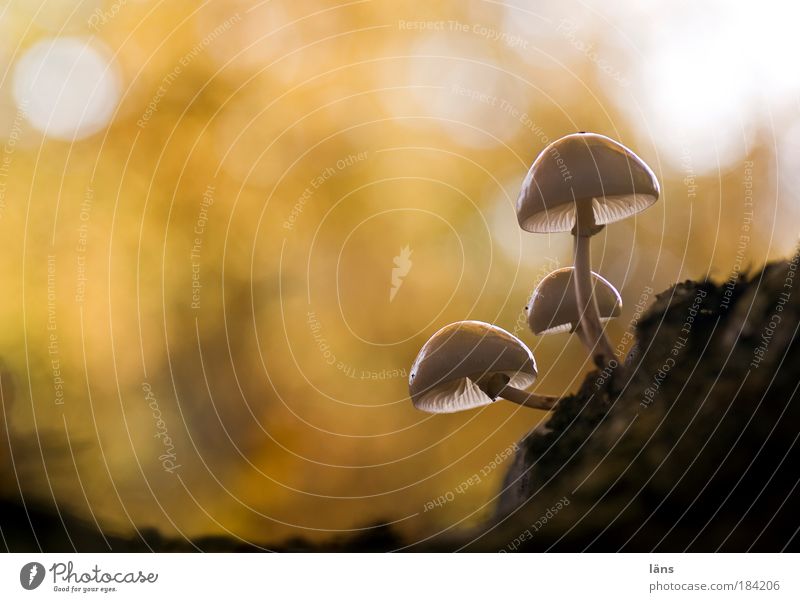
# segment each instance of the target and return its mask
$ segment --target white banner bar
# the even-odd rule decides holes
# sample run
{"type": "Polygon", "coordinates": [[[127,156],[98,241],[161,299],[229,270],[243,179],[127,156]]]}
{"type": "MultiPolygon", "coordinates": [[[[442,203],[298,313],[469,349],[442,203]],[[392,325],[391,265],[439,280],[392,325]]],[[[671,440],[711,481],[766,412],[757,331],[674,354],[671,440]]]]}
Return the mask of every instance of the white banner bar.
{"type": "Polygon", "coordinates": [[[464,600],[631,600],[800,600],[798,555],[761,554],[757,555],[605,554],[273,554],[6,554],[0,557],[0,601],[75,600],[80,599],[126,601],[187,599],[188,594],[203,600],[353,600],[357,601],[464,600]]]}

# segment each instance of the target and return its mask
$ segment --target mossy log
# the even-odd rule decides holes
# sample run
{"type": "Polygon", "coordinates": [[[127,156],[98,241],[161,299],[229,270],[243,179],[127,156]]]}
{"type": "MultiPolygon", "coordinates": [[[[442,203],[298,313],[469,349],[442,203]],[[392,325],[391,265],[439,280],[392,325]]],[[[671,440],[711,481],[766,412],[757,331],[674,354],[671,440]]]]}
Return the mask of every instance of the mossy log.
{"type": "Polygon", "coordinates": [[[772,264],[751,278],[738,278],[719,285],[709,282],[683,282],[660,294],[637,326],[635,347],[627,359],[624,377],[599,371],[589,374],[578,393],[563,399],[548,421],[523,440],[504,483],[495,520],[470,537],[465,549],[594,551],[776,551],[797,549],[800,466],[800,345],[800,276],[797,256],[791,260],[772,264]]]}

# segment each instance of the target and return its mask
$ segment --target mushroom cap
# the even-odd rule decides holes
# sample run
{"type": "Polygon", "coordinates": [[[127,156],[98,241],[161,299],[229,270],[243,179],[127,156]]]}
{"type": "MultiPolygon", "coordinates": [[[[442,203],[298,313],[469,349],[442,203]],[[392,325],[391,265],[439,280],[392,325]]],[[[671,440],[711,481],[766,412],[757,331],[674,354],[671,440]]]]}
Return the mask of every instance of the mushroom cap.
{"type": "Polygon", "coordinates": [[[530,350],[516,337],[499,327],[481,321],[462,321],[445,326],[434,334],[423,346],[412,366],[409,378],[409,393],[416,409],[432,413],[451,413],[484,406],[492,403],[496,397],[489,390],[491,377],[499,374],[509,379],[507,384],[519,388],[526,388],[535,382],[537,371],[535,360],[530,350]]]}
{"type": "MultiPolygon", "coordinates": [[[[574,267],[568,267],[552,271],[538,284],[526,308],[529,327],[537,336],[572,331],[579,323],[580,317],[574,287],[574,267]]],[[[591,272],[594,296],[597,301],[601,322],[605,322],[620,315],[622,306],[622,299],[615,287],[597,273],[591,272]]]]}
{"type": "Polygon", "coordinates": [[[517,204],[517,218],[522,229],[532,232],[568,232],[575,226],[577,200],[591,200],[596,225],[604,225],[626,218],[647,208],[658,200],[660,190],[657,179],[647,164],[628,148],[605,136],[591,133],[578,133],[565,136],[548,145],[535,160],[523,182],[517,204]]]}

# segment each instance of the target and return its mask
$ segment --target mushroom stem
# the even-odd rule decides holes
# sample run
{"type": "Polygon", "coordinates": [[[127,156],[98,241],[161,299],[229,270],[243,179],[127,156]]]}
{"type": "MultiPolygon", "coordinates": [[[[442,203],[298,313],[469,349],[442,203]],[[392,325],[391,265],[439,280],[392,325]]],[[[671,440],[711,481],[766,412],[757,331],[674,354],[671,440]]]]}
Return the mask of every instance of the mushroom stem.
{"type": "Polygon", "coordinates": [[[591,350],[593,346],[589,339],[586,335],[584,331],[581,327],[580,323],[576,324],[572,331],[579,339],[584,346],[591,350]]]}
{"type": "Polygon", "coordinates": [[[576,224],[574,231],[575,241],[575,291],[577,307],[580,314],[580,326],[595,363],[602,370],[614,357],[613,350],[603,330],[596,299],[593,294],[593,287],[591,275],[591,255],[590,240],[592,235],[596,230],[591,199],[577,203],[576,224]]]}
{"type": "Polygon", "coordinates": [[[541,396],[507,385],[499,392],[499,397],[515,403],[522,406],[549,411],[553,411],[560,398],[549,396],[541,396]]]}

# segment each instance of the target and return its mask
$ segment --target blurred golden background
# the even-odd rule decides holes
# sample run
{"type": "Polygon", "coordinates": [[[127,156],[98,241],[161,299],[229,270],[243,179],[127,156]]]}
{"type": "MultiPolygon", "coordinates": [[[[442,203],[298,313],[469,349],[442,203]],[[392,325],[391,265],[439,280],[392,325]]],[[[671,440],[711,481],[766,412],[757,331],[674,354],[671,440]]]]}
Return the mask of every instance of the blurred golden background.
{"type": "Polygon", "coordinates": [[[800,205],[800,74],[794,64],[800,41],[792,30],[800,9],[787,3],[665,2],[630,3],[358,0],[343,3],[267,1],[11,0],[0,8],[0,133],[4,139],[0,161],[0,273],[5,290],[0,300],[3,408],[2,485],[4,494],[48,500],[116,534],[152,527],[179,538],[216,533],[271,545],[294,536],[320,540],[390,521],[412,542],[445,529],[472,526],[490,513],[514,443],[545,416],[507,403],[460,415],[430,416],[414,410],[407,396],[407,371],[422,343],[442,325],[461,319],[480,319],[510,329],[533,349],[541,371],[536,390],[555,395],[574,389],[590,366],[580,343],[569,336],[533,337],[520,314],[535,283],[551,270],[571,264],[571,236],[527,234],[518,228],[513,205],[526,169],[547,142],[580,129],[606,134],[630,147],[653,167],[663,187],[658,205],[593,237],[594,268],[622,291],[623,315],[608,327],[614,345],[629,331],[638,303],[680,279],[709,276],[721,281],[791,252],[797,240],[800,205]]]}

